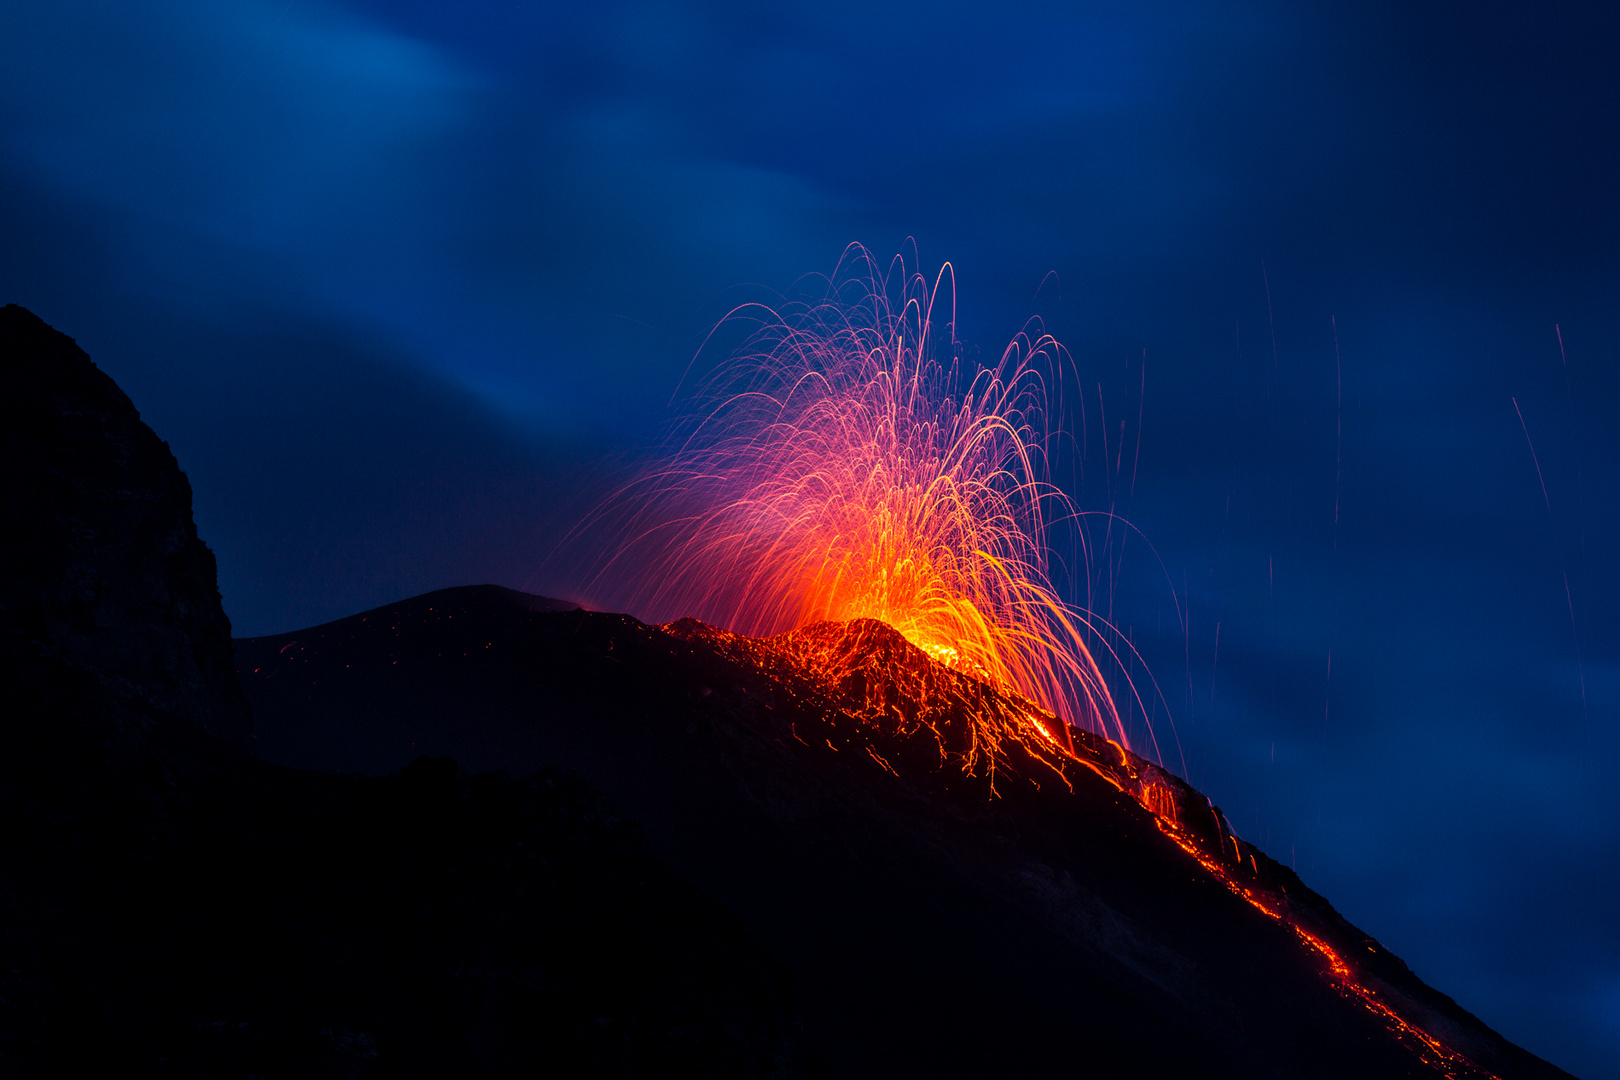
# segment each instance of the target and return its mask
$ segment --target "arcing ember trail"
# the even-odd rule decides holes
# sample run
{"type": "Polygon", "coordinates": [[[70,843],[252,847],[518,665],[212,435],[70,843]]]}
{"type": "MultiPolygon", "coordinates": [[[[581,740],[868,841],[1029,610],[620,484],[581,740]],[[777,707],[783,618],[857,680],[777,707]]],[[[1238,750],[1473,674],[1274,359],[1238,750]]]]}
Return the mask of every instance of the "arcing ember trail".
{"type": "MultiPolygon", "coordinates": [[[[1377,974],[1381,963],[1405,968],[1302,887],[1296,876],[1235,835],[1219,810],[1178,778],[1137,754],[1097,655],[1114,662],[1129,645],[1100,616],[1064,603],[1051,581],[1048,532],[1078,520],[1074,506],[1045,476],[1064,349],[1048,335],[1020,333],[994,367],[965,371],[935,314],[948,263],[931,286],[896,261],[882,277],[867,251],[852,245],[823,303],[780,311],[746,307],[730,317],[759,320],[744,346],[706,381],[673,456],[622,491],[601,514],[628,537],[599,572],[599,581],[629,581],[631,610],[685,617],[663,629],[760,671],[827,722],[793,736],[863,756],[897,777],[933,774],[944,783],[982,785],[992,799],[1010,782],[1070,787],[1076,768],[1093,772],[1151,812],[1160,830],[1237,896],[1292,930],[1338,991],[1371,1012],[1426,1065],[1457,1080],[1493,1076],[1447,1045],[1448,1020],[1377,974]]],[[[1138,692],[1117,662],[1118,682],[1140,707],[1138,692]]],[[[1152,729],[1143,721],[1150,749],[1160,759],[1152,729]]],[[[1085,563],[1085,534],[1074,530],[1085,563]]]]}
{"type": "Polygon", "coordinates": [[[1094,1075],[1280,1077],[1560,1077],[1566,1075],[1507,1043],[1346,920],[1291,872],[1235,836],[1219,810],[1177,778],[1101,736],[1075,730],[1072,751],[1035,736],[985,738],[987,726],[1057,719],[1021,697],[937,662],[878,620],[815,624],[771,638],[747,638],[685,619],[662,627],[487,586],[445,590],[295,633],[237,644],[264,754],[272,762],[385,776],[422,754],[451,755],[472,770],[572,767],[642,826],[661,857],[733,911],[794,974],[807,1037],[851,1076],[1094,1075]]]}
{"type": "Polygon", "coordinates": [[[856,1077],[1050,1075],[1340,1078],[1486,1075],[1541,1080],[1567,1075],[1503,1040],[1346,922],[1287,870],[1236,838],[1209,801],[1104,733],[1065,723],[987,663],[920,648],[878,618],[813,621],[756,639],[685,620],[662,627],[488,585],[444,590],[294,633],[230,642],[209,553],[195,533],[185,475],[127,398],[70,341],[18,307],[0,309],[0,357],[12,375],[5,477],[12,481],[3,664],[12,707],[0,721],[0,923],[0,1073],[26,1077],[131,1072],[171,1075],[856,1077]]]}
{"type": "Polygon", "coordinates": [[[1090,730],[1130,747],[1132,739],[1093,651],[1123,645],[1104,620],[1064,603],[1050,579],[1049,530],[1074,528],[1075,509],[1046,476],[1048,454],[1058,434],[1050,425],[1063,349],[1049,335],[1019,334],[993,368],[962,369],[949,323],[935,316],[949,264],[931,286],[898,263],[882,278],[865,250],[852,246],[824,303],[778,311],[750,305],[732,313],[729,320],[758,322],[745,344],[704,382],[671,456],[619,493],[591,524],[612,529],[614,555],[597,569],[595,591],[617,592],[628,609],[660,619],[692,616],[746,635],[770,635],[824,621],[880,620],[941,663],[1038,703],[1065,721],[1043,735],[1034,720],[1018,724],[1023,733],[1069,745],[1071,729],[1090,730]]]}

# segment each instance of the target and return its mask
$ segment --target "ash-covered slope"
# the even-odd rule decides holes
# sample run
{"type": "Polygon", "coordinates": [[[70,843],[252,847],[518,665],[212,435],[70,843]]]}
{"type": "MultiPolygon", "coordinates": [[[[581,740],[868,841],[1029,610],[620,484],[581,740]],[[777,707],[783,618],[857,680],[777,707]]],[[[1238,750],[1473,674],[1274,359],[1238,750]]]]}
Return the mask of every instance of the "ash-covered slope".
{"type": "Polygon", "coordinates": [[[1503,1040],[1342,919],[1290,872],[1234,837],[1218,811],[1179,780],[1101,740],[1082,740],[1072,757],[1039,740],[1009,741],[988,753],[976,722],[1028,706],[933,663],[883,624],[822,625],[761,643],[686,621],[663,629],[487,586],[446,590],[297,633],[238,642],[239,661],[266,758],[300,766],[384,774],[423,752],[453,756],[470,770],[572,767],[640,822],[659,855],[730,908],[794,973],[808,1038],[835,1074],[853,1076],[1555,1077],[1566,1074],[1503,1040]]]}
{"type": "Polygon", "coordinates": [[[593,1076],[790,1077],[806,1074],[787,975],[726,911],[669,870],[601,796],[566,774],[465,778],[450,761],[420,760],[388,778],[304,773],[255,760],[212,561],[191,523],[189,484],[165,446],[140,420],[128,398],[68,339],[20,308],[1,309],[0,493],[0,1042],[0,1077],[324,1078],[593,1076]]]}

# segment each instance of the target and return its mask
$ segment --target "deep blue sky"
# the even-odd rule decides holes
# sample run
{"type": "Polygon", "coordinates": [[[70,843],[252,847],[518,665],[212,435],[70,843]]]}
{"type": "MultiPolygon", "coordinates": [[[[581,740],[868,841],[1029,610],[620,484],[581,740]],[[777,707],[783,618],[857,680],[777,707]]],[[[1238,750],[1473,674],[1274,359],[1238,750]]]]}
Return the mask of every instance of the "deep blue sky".
{"type": "MultiPolygon", "coordinates": [[[[564,593],[541,564],[561,525],[668,420],[666,404],[703,333],[737,298],[831,269],[849,240],[887,256],[915,236],[927,269],[948,258],[958,270],[961,337],[992,354],[1038,312],[1117,418],[1143,416],[1140,473],[1125,510],[1158,551],[1131,546],[1111,602],[1164,686],[1192,779],[1227,809],[1235,824],[1466,1007],[1526,1047],[1587,1078],[1620,1077],[1620,69],[1620,7],[1601,3],[767,5],[266,0],[6,3],[0,46],[0,300],[22,303],[75,337],[129,392],[193,478],[199,527],[218,554],[226,606],[240,634],[288,630],[444,585],[488,581],[564,593]]],[[[1105,510],[1112,496],[1094,450],[1081,502],[1105,510]]]]}

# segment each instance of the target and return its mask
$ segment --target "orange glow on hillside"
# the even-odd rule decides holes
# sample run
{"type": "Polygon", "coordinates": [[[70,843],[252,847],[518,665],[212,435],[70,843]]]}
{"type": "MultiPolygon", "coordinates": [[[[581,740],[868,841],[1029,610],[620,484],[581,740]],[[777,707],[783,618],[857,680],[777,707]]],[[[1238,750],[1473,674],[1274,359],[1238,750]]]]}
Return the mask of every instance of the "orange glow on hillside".
{"type": "Polygon", "coordinates": [[[1111,665],[1112,627],[1060,598],[1052,582],[1048,533],[1076,522],[1075,508],[1046,476],[1054,405],[1049,396],[1066,354],[1047,334],[1019,334],[992,366],[965,366],[951,333],[954,313],[937,314],[950,265],[930,284],[898,263],[882,278],[864,249],[851,248],[822,303],[774,310],[752,305],[736,310],[722,326],[755,325],[743,345],[700,386],[697,409],[671,457],[619,493],[607,512],[621,541],[596,580],[635,582],[626,605],[653,620],[688,616],[760,638],[828,621],[879,620],[945,666],[1030,700],[1062,720],[1054,727],[1024,725],[1035,738],[1070,745],[1075,727],[1130,745],[1131,739],[1094,650],[1111,665]]]}
{"type": "Polygon", "coordinates": [[[596,567],[597,586],[629,583],[608,604],[625,606],[679,638],[700,642],[766,677],[765,710],[791,705],[790,733],[809,753],[832,753],[898,781],[977,789],[994,797],[1026,782],[1036,791],[1075,789],[1093,773],[1143,809],[1160,832],[1230,891],[1291,933],[1336,990],[1359,1003],[1423,1062],[1455,1080],[1488,1080],[1492,1075],[1440,1041],[1432,1010],[1378,975],[1378,951],[1284,869],[1238,838],[1217,808],[1178,778],[1136,752],[1098,657],[1130,696],[1131,715],[1147,714],[1115,651],[1122,637],[1093,613],[1063,601],[1053,583],[1049,533],[1077,522],[1076,508],[1046,477],[1064,350],[1050,335],[1020,333],[992,366],[966,367],[951,332],[955,319],[935,317],[950,265],[930,284],[899,264],[882,278],[864,249],[852,248],[822,303],[779,310],[750,305],[733,312],[725,326],[751,320],[755,330],[699,387],[697,408],[668,457],[620,491],[580,533],[608,532],[612,543],[596,567]]]}
{"type": "Polygon", "coordinates": [[[1365,1010],[1399,1043],[1431,1069],[1452,1080],[1496,1080],[1495,1075],[1441,1040],[1447,1022],[1421,1001],[1379,976],[1379,963],[1387,954],[1310,893],[1296,876],[1235,835],[1223,813],[1181,779],[1110,740],[1078,728],[1062,743],[1051,735],[1059,719],[1023,697],[937,661],[879,621],[825,622],[768,638],[749,638],[685,619],[661,628],[681,640],[699,642],[765,677],[760,684],[772,688],[763,706],[799,717],[792,734],[808,751],[853,754],[902,784],[978,790],[993,798],[1026,781],[1036,790],[1075,790],[1091,773],[1147,812],[1155,829],[1232,894],[1292,935],[1336,991],[1365,1010]]]}

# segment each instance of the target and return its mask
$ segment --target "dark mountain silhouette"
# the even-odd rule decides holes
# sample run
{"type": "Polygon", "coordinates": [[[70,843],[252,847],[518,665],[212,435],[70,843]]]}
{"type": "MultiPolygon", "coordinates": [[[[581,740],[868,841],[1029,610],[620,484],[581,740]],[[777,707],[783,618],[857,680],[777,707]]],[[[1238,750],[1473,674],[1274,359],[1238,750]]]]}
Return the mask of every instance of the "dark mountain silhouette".
{"type": "Polygon", "coordinates": [[[821,624],[761,642],[687,620],[664,628],[489,586],[447,590],[297,633],[235,643],[235,662],[209,554],[194,534],[185,477],[124,396],[72,343],[17,307],[0,311],[0,372],[8,381],[0,635],[0,1074],[7,1076],[930,1076],[1552,1077],[1566,1075],[1501,1039],[1340,917],[1291,873],[1233,835],[1221,812],[1175,777],[1103,740],[1078,735],[1071,751],[1032,705],[931,661],[882,623],[821,624]]]}
{"type": "Polygon", "coordinates": [[[0,1077],[802,1076],[807,1071],[785,972],[728,912],[670,871],[601,796],[563,772],[466,778],[452,761],[421,758],[389,778],[301,772],[257,761],[209,551],[195,536],[187,480],[120,390],[68,339],[16,306],[0,309],[0,376],[4,377],[0,605],[0,1077]]]}
{"type": "Polygon", "coordinates": [[[1174,776],[1101,740],[1082,737],[1072,760],[1051,745],[1014,741],[974,757],[974,724],[1028,705],[936,664],[882,623],[825,624],[766,641],[740,638],[689,620],[662,628],[488,586],[440,591],[305,631],[237,642],[265,758],[302,766],[384,775],[422,753],[453,756],[472,771],[569,766],[639,821],[658,855],[728,907],[794,974],[808,1037],[836,1074],[854,1076],[1037,1076],[1552,1077],[1566,1074],[1503,1040],[1347,922],[1291,872],[1235,837],[1219,811],[1174,776]]]}

